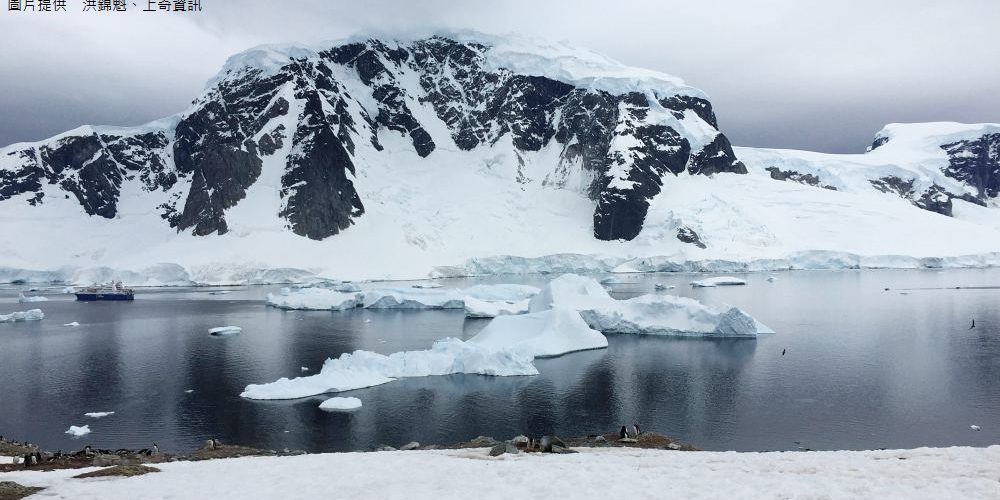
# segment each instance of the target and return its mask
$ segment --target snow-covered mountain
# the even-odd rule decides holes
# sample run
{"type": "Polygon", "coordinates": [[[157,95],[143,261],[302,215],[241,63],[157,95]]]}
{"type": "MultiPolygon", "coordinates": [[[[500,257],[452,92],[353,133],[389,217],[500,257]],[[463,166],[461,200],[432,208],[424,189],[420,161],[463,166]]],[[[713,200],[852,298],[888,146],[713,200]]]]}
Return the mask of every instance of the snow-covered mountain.
{"type": "MultiPolygon", "coordinates": [[[[85,126],[37,143],[22,143],[0,149],[0,231],[13,236],[0,241],[0,280],[39,277],[86,281],[114,276],[147,283],[263,279],[261,270],[295,268],[349,278],[419,278],[442,266],[455,273],[512,269],[535,270],[644,269],[685,261],[750,262],[806,256],[815,260],[815,251],[923,257],[986,253],[1000,249],[996,220],[998,125],[935,124],[888,127],[865,156],[731,148],[705,95],[673,76],[627,66],[584,49],[520,38],[454,33],[410,40],[362,37],[312,46],[264,46],[233,56],[186,112],[135,128],[85,126]],[[944,238],[928,240],[927,230],[944,238]]],[[[278,270],[270,276],[302,275],[306,271],[278,270]]]]}
{"type": "Polygon", "coordinates": [[[500,175],[583,192],[595,201],[594,236],[602,240],[632,239],[641,231],[650,199],[657,195],[664,175],[745,172],[725,136],[719,133],[711,105],[702,93],[670,76],[628,68],[590,53],[559,47],[524,47],[498,39],[438,36],[410,42],[371,39],[341,42],[321,47],[262,47],[234,56],[191,109],[172,119],[136,129],[85,127],[37,144],[16,145],[4,151],[2,198],[29,195],[28,203],[45,204],[48,185],[73,196],[88,215],[112,219],[118,214],[122,191],[139,189],[162,201],[153,209],[172,227],[198,235],[225,234],[231,228],[227,212],[248,202],[248,190],[263,179],[265,159],[280,165],[280,204],[276,214],[294,234],[320,240],[340,233],[364,215],[367,201],[354,185],[359,170],[405,148],[432,162],[445,151],[468,151],[488,148],[509,156],[510,169],[500,175]]]}
{"type": "Polygon", "coordinates": [[[914,124],[890,124],[880,131],[866,153],[855,155],[835,155],[801,151],[740,148],[738,156],[759,173],[765,173],[773,179],[796,182],[828,189],[858,192],[874,189],[902,197],[918,207],[949,216],[954,213],[954,199],[984,207],[990,206],[1000,193],[1000,124],[919,123],[914,124]]]}

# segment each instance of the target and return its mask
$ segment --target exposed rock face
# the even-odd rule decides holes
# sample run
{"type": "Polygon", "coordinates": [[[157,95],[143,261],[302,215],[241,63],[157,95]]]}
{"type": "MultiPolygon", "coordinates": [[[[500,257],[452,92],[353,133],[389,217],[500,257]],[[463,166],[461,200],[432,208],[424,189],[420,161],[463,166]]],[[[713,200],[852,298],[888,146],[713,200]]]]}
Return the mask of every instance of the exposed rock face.
{"type": "Polygon", "coordinates": [[[945,170],[945,174],[963,182],[975,188],[978,192],[978,199],[995,198],[1000,194],[1000,133],[984,135],[974,140],[961,141],[941,146],[949,156],[949,165],[945,170]]]}
{"type": "Polygon", "coordinates": [[[816,176],[812,174],[806,173],[805,174],[790,170],[782,170],[777,167],[772,166],[765,169],[769,172],[771,178],[775,180],[786,181],[790,181],[812,186],[816,186],[835,191],[836,187],[820,183],[820,179],[816,176]]]}
{"type": "Polygon", "coordinates": [[[226,213],[244,201],[267,168],[280,168],[280,218],[295,234],[319,240],[348,229],[365,211],[364,201],[355,186],[359,160],[383,153],[389,134],[403,137],[419,157],[432,158],[442,145],[465,151],[481,148],[508,148],[517,164],[516,181],[525,183],[537,181],[554,189],[580,189],[594,201],[594,237],[605,240],[632,240],[642,231],[651,199],[660,193],[664,179],[679,175],[711,175],[722,172],[747,173],[718,127],[711,104],[697,90],[677,84],[651,82],[604,86],[514,69],[494,55],[490,41],[464,41],[438,36],[406,43],[374,39],[346,43],[316,51],[309,49],[256,49],[236,58],[187,112],[171,120],[136,129],[82,128],[52,140],[0,150],[0,201],[26,194],[28,204],[44,203],[46,194],[61,191],[75,198],[88,215],[115,218],[122,190],[131,185],[162,200],[157,209],[171,227],[197,235],[224,234],[231,229],[226,213]],[[558,156],[541,178],[525,166],[544,148],[556,148],[558,156]],[[568,186],[569,179],[591,179],[586,187],[568,186]]]}

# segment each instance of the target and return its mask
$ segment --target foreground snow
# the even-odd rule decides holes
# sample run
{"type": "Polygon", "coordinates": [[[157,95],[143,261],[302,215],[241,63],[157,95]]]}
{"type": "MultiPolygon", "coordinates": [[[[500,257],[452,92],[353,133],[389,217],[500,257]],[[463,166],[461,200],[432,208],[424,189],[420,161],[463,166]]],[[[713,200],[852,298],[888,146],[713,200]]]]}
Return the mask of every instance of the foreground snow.
{"type": "Polygon", "coordinates": [[[71,479],[81,470],[1,473],[0,480],[49,488],[40,494],[58,498],[134,498],[153,499],[238,498],[307,499],[331,497],[359,499],[409,498],[416,499],[475,498],[479,500],[522,498],[720,498],[741,499],[818,498],[841,499],[914,499],[937,498],[992,499],[1000,497],[1000,445],[987,448],[923,448],[914,450],[759,453],[678,452],[630,449],[580,449],[581,453],[569,455],[519,454],[490,458],[484,449],[330,454],[287,457],[265,457],[157,464],[162,472],[131,478],[71,479]]]}

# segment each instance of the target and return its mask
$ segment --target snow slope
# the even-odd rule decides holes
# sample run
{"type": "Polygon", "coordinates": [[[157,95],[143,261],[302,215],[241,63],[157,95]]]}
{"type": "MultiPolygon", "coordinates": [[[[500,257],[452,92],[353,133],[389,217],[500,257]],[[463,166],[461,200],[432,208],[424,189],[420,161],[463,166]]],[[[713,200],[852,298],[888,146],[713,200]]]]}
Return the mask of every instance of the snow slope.
{"type": "Polygon", "coordinates": [[[0,480],[47,488],[40,496],[81,499],[101,498],[190,499],[233,497],[240,498],[308,499],[332,497],[358,499],[410,498],[415,499],[469,498],[488,499],[573,497],[582,499],[627,498],[674,498],[780,499],[791,498],[856,499],[920,499],[933,498],[994,499],[1000,496],[1000,445],[987,448],[925,448],[910,450],[758,453],[679,452],[631,449],[581,449],[579,454],[561,455],[519,454],[488,458],[486,449],[327,454],[286,457],[262,457],[156,464],[163,472],[129,478],[71,479],[83,470],[0,473],[0,480]]]}

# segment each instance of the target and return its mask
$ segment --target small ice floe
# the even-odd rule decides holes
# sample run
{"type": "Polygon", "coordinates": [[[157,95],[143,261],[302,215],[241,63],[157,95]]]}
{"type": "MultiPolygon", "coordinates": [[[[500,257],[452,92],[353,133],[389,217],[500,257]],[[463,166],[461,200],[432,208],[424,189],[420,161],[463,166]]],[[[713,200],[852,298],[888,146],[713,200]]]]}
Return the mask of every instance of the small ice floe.
{"type": "Polygon", "coordinates": [[[18,303],[29,303],[46,302],[49,300],[45,297],[41,296],[26,296],[22,293],[19,293],[18,303]]]}
{"type": "Polygon", "coordinates": [[[328,411],[347,411],[361,408],[362,404],[360,399],[353,397],[335,397],[326,400],[319,405],[320,409],[328,411]]]}
{"type": "Polygon", "coordinates": [[[674,289],[677,287],[673,285],[668,285],[660,283],[658,283],[654,285],[654,289],[658,291],[668,290],[670,289],[674,289]]]}
{"type": "Polygon", "coordinates": [[[442,284],[434,282],[430,282],[426,283],[419,283],[412,285],[412,288],[423,289],[433,289],[442,288],[443,286],[442,284]]]}
{"type": "Polygon", "coordinates": [[[83,426],[71,426],[65,433],[71,435],[75,437],[81,437],[85,435],[92,433],[88,424],[83,426]]]}
{"type": "Polygon", "coordinates": [[[39,321],[44,319],[44,313],[38,309],[20,312],[16,312],[6,315],[0,314],[0,323],[10,323],[32,321],[39,321]]]}
{"type": "Polygon", "coordinates": [[[221,290],[219,291],[214,291],[207,293],[210,295],[227,295],[232,293],[231,291],[221,290]]]}
{"type": "Polygon", "coordinates": [[[242,328],[237,326],[224,326],[222,327],[213,328],[209,330],[209,334],[215,336],[222,336],[233,335],[238,334],[242,332],[242,328]]]}
{"type": "Polygon", "coordinates": [[[981,431],[981,427],[978,425],[970,425],[970,429],[976,431],[981,431]]]}
{"type": "Polygon", "coordinates": [[[80,323],[78,322],[72,322],[70,323],[64,324],[63,327],[76,327],[80,326],[80,323]]]}
{"type": "Polygon", "coordinates": [[[736,277],[722,276],[724,277],[717,277],[704,279],[691,282],[691,285],[695,287],[706,287],[729,286],[734,286],[745,285],[748,283],[744,280],[736,277]]]}
{"type": "Polygon", "coordinates": [[[84,416],[91,418],[98,419],[113,415],[116,413],[112,411],[110,412],[99,412],[85,413],[84,416]]]}
{"type": "Polygon", "coordinates": [[[185,390],[184,393],[189,394],[196,392],[192,389],[187,389],[189,390],[185,390]]]}
{"type": "Polygon", "coordinates": [[[371,319],[366,319],[365,318],[364,323],[371,323],[371,319]]]}
{"type": "Polygon", "coordinates": [[[303,372],[308,372],[310,368],[303,366],[299,369],[303,372]]]}
{"type": "Polygon", "coordinates": [[[777,277],[773,276],[769,276],[766,280],[773,283],[773,282],[777,281],[777,277]]]}

